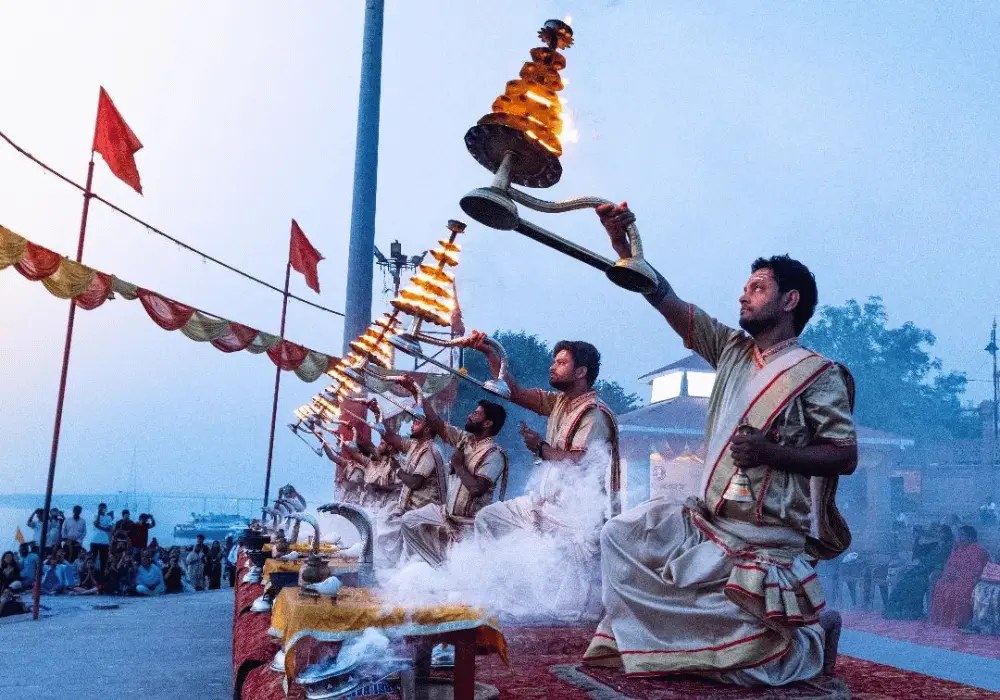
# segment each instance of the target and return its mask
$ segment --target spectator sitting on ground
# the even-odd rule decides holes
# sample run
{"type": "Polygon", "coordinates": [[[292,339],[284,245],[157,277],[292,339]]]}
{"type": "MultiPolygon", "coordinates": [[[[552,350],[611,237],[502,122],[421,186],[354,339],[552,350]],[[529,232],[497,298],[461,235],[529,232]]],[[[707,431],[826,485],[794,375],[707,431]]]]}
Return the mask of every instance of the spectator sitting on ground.
{"type": "Polygon", "coordinates": [[[152,515],[143,512],[139,517],[139,521],[132,524],[130,530],[130,539],[133,552],[145,550],[149,544],[149,530],[155,527],[156,523],[152,515]]]}
{"type": "Polygon", "coordinates": [[[87,531],[87,527],[86,520],[81,517],[82,509],[81,505],[75,505],[72,512],[72,516],[64,521],[62,525],[62,537],[64,545],[67,549],[67,560],[71,563],[76,562],[82,549],[87,531]]]}
{"type": "Polygon", "coordinates": [[[21,600],[17,592],[10,587],[0,593],[0,618],[20,614],[26,613],[27,609],[21,600]]]}
{"type": "Polygon", "coordinates": [[[12,551],[6,551],[0,559],[0,593],[2,593],[12,586],[16,585],[15,591],[21,589],[21,572],[15,556],[12,551]]]}
{"type": "Polygon", "coordinates": [[[45,561],[42,574],[41,587],[41,594],[52,595],[61,593],[64,588],[63,578],[59,569],[59,562],[55,553],[50,553],[45,561]]]}
{"type": "Polygon", "coordinates": [[[153,563],[148,552],[143,551],[140,564],[136,569],[135,580],[135,593],[139,595],[148,596],[162,595],[166,590],[163,574],[159,566],[153,563]]]}
{"type": "Polygon", "coordinates": [[[163,573],[165,588],[165,593],[180,593],[184,592],[184,571],[180,563],[180,551],[170,552],[167,565],[163,573]]]}
{"type": "Polygon", "coordinates": [[[32,547],[32,543],[25,542],[20,544],[19,549],[20,560],[19,564],[21,575],[22,588],[30,588],[33,586],[39,562],[39,557],[36,551],[32,547]]]}
{"type": "Polygon", "coordinates": [[[79,583],[68,591],[68,595],[93,595],[100,592],[102,583],[101,574],[99,569],[95,563],[95,559],[93,554],[88,553],[80,557],[80,560],[84,562],[81,568],[79,578],[79,583]]]}
{"type": "Polygon", "coordinates": [[[60,547],[55,551],[57,572],[60,577],[64,591],[69,589],[77,585],[79,581],[77,568],[67,560],[67,549],[60,547]]]}
{"type": "Polygon", "coordinates": [[[161,549],[156,537],[152,537],[145,549],[145,550],[150,556],[152,563],[156,564],[162,567],[164,561],[161,557],[161,549]]]}
{"type": "Polygon", "coordinates": [[[131,588],[134,571],[134,565],[129,552],[125,549],[121,549],[117,554],[113,554],[105,580],[104,592],[107,594],[118,595],[126,592],[131,588]]]}

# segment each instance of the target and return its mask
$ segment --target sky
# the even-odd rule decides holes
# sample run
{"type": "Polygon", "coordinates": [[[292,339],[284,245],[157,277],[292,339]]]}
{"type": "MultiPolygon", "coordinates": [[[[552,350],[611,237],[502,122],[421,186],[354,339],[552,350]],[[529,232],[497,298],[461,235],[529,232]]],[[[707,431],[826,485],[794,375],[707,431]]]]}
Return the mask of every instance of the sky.
{"type": "MultiPolygon", "coordinates": [[[[882,295],[894,325],[910,320],[935,332],[945,369],[969,373],[969,400],[986,399],[990,366],[983,349],[997,305],[1000,216],[1000,50],[1000,9],[992,3],[753,3],[422,0],[386,3],[376,243],[384,251],[397,238],[409,254],[426,250],[442,237],[462,195],[492,178],[465,150],[463,136],[522,67],[545,19],[571,17],[577,43],[567,52],[566,97],[581,138],[564,149],[562,182],[534,195],[552,199],[588,194],[629,202],[637,217],[647,256],[685,298],[734,323],[738,296],[755,256],[788,252],[815,270],[822,305],[882,295]]],[[[145,147],[136,155],[145,193],[140,198],[97,161],[94,190],[168,233],[280,286],[293,216],[326,259],[320,264],[321,305],[343,310],[364,7],[362,0],[327,2],[21,3],[0,1],[0,129],[44,161],[82,182],[85,178],[99,86],[104,86],[145,147]]],[[[134,470],[139,490],[252,495],[262,491],[275,367],[261,356],[222,353],[155,326],[137,303],[117,301],[77,316],[55,491],[114,491],[130,487],[134,470]]],[[[600,273],[531,241],[470,222],[457,275],[466,324],[474,328],[526,330],[551,343],[563,338],[589,339],[603,352],[602,374],[649,398],[637,376],[685,355],[679,341],[641,298],[612,286],[600,273]]],[[[68,305],[9,269],[0,276],[0,353],[5,371],[0,416],[0,491],[44,491],[68,305]]],[[[241,323],[277,332],[282,297],[178,248],[97,203],[91,209],[84,262],[135,283],[241,323]]],[[[0,144],[0,224],[63,254],[73,254],[79,227],[80,194],[0,144]]],[[[307,385],[287,372],[282,379],[273,477],[321,500],[330,494],[333,470],[283,427],[324,382],[307,385]]],[[[292,301],[286,338],[335,355],[342,345],[342,319],[292,301]]],[[[551,230],[610,256],[605,235],[592,212],[529,216],[551,230]]],[[[373,317],[388,303],[376,271],[373,317]]],[[[313,295],[297,276],[292,292],[313,295]]]]}

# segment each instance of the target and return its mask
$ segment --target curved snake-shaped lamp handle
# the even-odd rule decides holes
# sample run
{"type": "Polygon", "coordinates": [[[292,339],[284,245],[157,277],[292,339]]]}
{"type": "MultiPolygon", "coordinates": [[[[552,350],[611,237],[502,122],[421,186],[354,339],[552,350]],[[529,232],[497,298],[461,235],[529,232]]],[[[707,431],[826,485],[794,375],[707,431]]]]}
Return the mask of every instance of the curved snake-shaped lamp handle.
{"type": "Polygon", "coordinates": [[[359,586],[363,588],[371,588],[374,584],[374,527],[369,515],[365,510],[355,505],[341,502],[334,502],[317,507],[317,511],[343,517],[351,523],[357,530],[361,538],[362,551],[359,561],[359,571],[358,576],[359,586]]]}
{"type": "Polygon", "coordinates": [[[319,551],[320,535],[320,529],[317,519],[309,513],[303,513],[292,513],[289,518],[309,524],[314,529],[314,538],[311,552],[318,555],[319,551]]]}
{"type": "MultiPolygon", "coordinates": [[[[561,213],[590,208],[595,209],[604,205],[615,205],[615,202],[600,197],[584,196],[561,200],[549,201],[536,198],[511,186],[506,192],[512,200],[541,213],[561,213]]],[[[636,223],[631,223],[626,230],[632,258],[644,259],[642,242],[636,223]]]]}

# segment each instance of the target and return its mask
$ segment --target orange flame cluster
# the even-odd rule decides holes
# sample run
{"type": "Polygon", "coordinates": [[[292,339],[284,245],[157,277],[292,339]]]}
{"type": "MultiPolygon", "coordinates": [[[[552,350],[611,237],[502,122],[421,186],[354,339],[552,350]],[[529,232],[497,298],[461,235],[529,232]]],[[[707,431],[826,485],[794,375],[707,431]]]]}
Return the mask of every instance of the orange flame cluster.
{"type": "Polygon", "coordinates": [[[454,287],[455,277],[444,268],[457,266],[459,259],[460,247],[455,241],[455,234],[448,240],[440,240],[439,245],[429,252],[437,262],[437,266],[421,264],[407,287],[401,289],[398,296],[392,300],[391,305],[399,311],[427,322],[446,327],[450,325],[456,302],[454,287]]]}
{"type": "Polygon", "coordinates": [[[566,62],[564,55],[555,49],[543,46],[534,48],[530,52],[531,60],[523,65],[518,79],[507,82],[505,92],[494,101],[491,113],[481,118],[478,124],[498,124],[514,128],[537,142],[557,157],[562,155],[563,113],[563,103],[557,93],[566,85],[559,72],[565,68],[566,62]]]}

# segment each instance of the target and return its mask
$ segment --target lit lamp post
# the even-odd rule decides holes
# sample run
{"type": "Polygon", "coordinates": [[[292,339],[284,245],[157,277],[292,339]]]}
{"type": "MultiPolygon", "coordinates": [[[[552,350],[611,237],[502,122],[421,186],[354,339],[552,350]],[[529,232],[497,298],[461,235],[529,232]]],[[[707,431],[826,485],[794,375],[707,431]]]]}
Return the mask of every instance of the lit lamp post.
{"type": "Polygon", "coordinates": [[[656,275],[643,258],[641,240],[634,224],[627,230],[632,255],[614,262],[521,218],[518,212],[517,203],[542,213],[557,213],[612,204],[609,200],[593,197],[583,197],[553,202],[538,199],[514,188],[512,184],[535,188],[552,187],[562,176],[561,156],[562,109],[558,94],[565,85],[559,73],[566,66],[565,56],[558,50],[569,48],[573,42],[573,32],[568,24],[559,20],[548,20],[538,34],[544,45],[531,50],[531,60],[522,67],[519,78],[508,82],[504,93],[494,101],[491,111],[465,134],[465,145],[476,160],[496,175],[491,186],[474,190],[459,200],[463,211],[478,222],[500,230],[514,230],[602,271],[616,284],[631,291],[650,292],[656,287],[656,275]]]}

